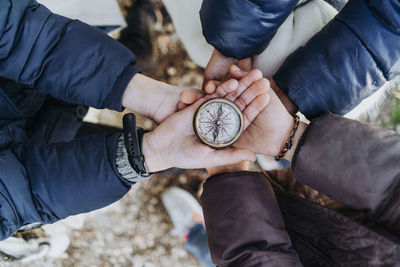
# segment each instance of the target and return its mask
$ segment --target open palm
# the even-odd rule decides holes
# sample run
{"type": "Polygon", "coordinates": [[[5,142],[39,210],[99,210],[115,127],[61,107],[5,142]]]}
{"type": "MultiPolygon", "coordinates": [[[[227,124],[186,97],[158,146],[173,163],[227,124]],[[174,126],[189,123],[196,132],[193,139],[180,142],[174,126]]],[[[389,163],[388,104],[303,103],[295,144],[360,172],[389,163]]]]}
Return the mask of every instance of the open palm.
{"type": "MultiPolygon", "coordinates": [[[[246,120],[251,122],[251,124],[245,124],[245,130],[242,135],[234,145],[234,147],[247,149],[251,150],[255,153],[269,155],[274,155],[278,154],[291,130],[293,118],[287,111],[273,90],[270,89],[270,85],[267,79],[262,78],[262,73],[256,69],[249,72],[243,71],[233,65],[230,68],[231,77],[239,80],[237,89],[227,93],[224,88],[218,87],[214,94],[218,96],[222,95],[226,98],[232,101],[243,111],[244,109],[257,94],[267,94],[269,99],[268,105],[259,105],[255,104],[246,108],[245,112],[243,113],[244,117],[257,115],[246,120]]],[[[181,100],[187,104],[194,100],[197,96],[190,92],[184,91],[181,95],[181,100]]]]}
{"type": "MultiPolygon", "coordinates": [[[[198,107],[206,100],[217,96],[223,97],[237,90],[239,83],[235,80],[229,80],[218,87],[218,94],[209,95],[198,100],[193,104],[172,115],[160,124],[153,132],[149,133],[148,139],[153,151],[158,151],[156,155],[157,159],[153,159],[151,169],[154,170],[163,170],[171,167],[188,168],[208,168],[218,166],[238,163],[244,160],[255,160],[255,154],[248,149],[235,147],[219,150],[213,149],[201,143],[195,135],[192,125],[193,117],[198,107]]],[[[262,91],[260,87],[250,87],[242,93],[243,99],[240,106],[244,116],[244,126],[247,127],[267,105],[269,98],[264,87],[262,91]]]]}

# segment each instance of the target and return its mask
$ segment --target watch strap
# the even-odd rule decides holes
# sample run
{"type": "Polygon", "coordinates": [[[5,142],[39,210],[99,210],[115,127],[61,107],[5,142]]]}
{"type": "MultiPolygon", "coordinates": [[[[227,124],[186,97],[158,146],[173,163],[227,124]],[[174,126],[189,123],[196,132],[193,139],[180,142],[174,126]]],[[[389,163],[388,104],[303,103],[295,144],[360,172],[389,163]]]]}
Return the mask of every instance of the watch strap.
{"type": "Polygon", "coordinates": [[[145,159],[142,153],[142,145],[143,135],[147,132],[141,128],[136,127],[136,117],[133,113],[129,113],[124,115],[123,120],[123,130],[125,146],[128,155],[128,159],[131,166],[138,174],[145,177],[150,175],[147,170],[145,163],[145,159]]]}

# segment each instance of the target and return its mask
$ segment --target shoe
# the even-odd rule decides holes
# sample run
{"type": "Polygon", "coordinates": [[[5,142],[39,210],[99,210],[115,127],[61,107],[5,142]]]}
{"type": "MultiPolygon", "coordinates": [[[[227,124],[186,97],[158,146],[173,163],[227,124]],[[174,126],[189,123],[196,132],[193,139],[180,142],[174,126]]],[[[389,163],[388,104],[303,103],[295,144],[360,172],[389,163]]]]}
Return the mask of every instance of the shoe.
{"type": "Polygon", "coordinates": [[[170,187],[162,196],[162,201],[169,215],[174,226],[174,228],[171,233],[180,237],[181,239],[186,240],[188,234],[193,226],[200,223],[204,225],[204,219],[202,209],[199,203],[191,194],[184,190],[176,187],[170,187]]]}
{"type": "Polygon", "coordinates": [[[30,240],[30,241],[15,237],[11,237],[5,240],[0,241],[0,255],[3,261],[8,262],[16,262],[25,263],[42,258],[48,253],[50,248],[50,244],[46,242],[40,242],[37,240],[30,240]]]}
{"type": "Polygon", "coordinates": [[[70,240],[67,231],[67,227],[61,222],[48,225],[44,225],[39,228],[31,229],[25,228],[7,239],[0,242],[0,261],[26,263],[38,260],[45,257],[50,258],[58,258],[66,251],[70,244],[70,240]]]}

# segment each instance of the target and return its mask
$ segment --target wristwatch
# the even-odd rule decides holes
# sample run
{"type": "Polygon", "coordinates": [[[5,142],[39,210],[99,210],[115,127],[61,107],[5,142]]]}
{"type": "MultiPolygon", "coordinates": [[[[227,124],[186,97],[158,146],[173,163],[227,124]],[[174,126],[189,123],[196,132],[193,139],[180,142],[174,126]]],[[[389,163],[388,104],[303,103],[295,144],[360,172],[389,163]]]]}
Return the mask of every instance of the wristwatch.
{"type": "Polygon", "coordinates": [[[147,170],[144,156],[142,153],[142,145],[143,135],[148,132],[141,128],[136,126],[136,117],[133,113],[129,113],[124,115],[123,120],[123,131],[125,147],[128,155],[128,159],[131,166],[140,176],[147,177],[151,175],[147,170]]]}

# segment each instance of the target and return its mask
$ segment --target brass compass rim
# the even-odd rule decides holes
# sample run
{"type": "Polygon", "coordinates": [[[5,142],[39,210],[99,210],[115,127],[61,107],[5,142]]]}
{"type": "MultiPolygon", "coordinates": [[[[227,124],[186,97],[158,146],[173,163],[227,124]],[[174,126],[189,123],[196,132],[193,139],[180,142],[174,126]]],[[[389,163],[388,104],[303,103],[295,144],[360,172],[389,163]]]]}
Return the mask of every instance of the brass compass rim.
{"type": "Polygon", "coordinates": [[[206,101],[199,106],[195,113],[193,120],[193,127],[195,135],[199,138],[201,142],[215,149],[220,149],[228,147],[232,145],[238,140],[241,135],[242,134],[244,125],[243,120],[243,115],[241,111],[235,103],[227,99],[220,97],[216,97],[218,98],[213,98],[206,101]],[[238,131],[232,140],[226,143],[218,144],[211,142],[206,139],[200,134],[200,130],[198,124],[198,117],[202,110],[209,104],[213,103],[215,102],[219,103],[222,102],[231,106],[234,108],[239,116],[240,126],[238,131]]]}

